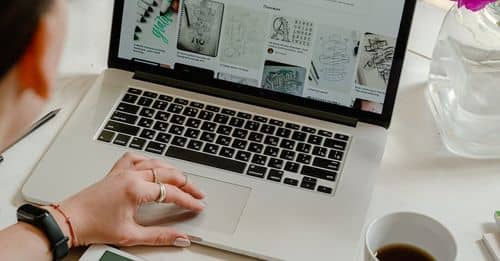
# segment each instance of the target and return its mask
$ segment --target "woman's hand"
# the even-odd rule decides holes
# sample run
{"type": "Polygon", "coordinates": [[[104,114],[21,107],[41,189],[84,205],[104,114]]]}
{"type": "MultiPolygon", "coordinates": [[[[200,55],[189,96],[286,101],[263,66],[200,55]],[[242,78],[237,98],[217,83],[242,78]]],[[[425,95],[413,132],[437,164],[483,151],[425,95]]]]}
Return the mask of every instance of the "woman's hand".
{"type": "Polygon", "coordinates": [[[135,218],[137,210],[142,204],[153,202],[160,197],[160,186],[154,183],[154,177],[153,170],[158,174],[159,182],[166,184],[167,192],[165,203],[173,203],[192,211],[199,212],[203,210],[205,205],[200,201],[205,196],[192,183],[188,182],[182,172],[169,165],[157,160],[152,160],[143,156],[127,153],[117,162],[111,171],[104,179],[61,203],[61,207],[71,219],[75,233],[77,246],[101,243],[121,246],[142,245],[154,245],[188,247],[190,243],[188,236],[168,227],[145,227],[137,224],[135,218]]]}

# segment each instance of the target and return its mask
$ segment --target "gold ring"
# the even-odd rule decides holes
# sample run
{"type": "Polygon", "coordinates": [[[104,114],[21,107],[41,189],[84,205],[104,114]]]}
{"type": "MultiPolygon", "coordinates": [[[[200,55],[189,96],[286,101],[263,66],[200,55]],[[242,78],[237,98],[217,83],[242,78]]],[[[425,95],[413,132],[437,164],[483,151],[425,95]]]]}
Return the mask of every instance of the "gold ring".
{"type": "Polygon", "coordinates": [[[159,203],[163,203],[165,201],[167,194],[167,190],[165,184],[162,183],[158,183],[158,184],[160,188],[160,193],[159,198],[154,202],[159,203]]]}

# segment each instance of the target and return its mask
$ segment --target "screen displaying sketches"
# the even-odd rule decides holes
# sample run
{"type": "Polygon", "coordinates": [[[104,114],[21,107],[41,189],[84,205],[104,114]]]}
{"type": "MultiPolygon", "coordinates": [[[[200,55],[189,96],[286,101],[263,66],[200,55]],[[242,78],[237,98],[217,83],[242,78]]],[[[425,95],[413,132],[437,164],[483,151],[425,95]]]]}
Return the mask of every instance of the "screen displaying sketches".
{"type": "Polygon", "coordinates": [[[209,71],[217,79],[251,86],[376,113],[382,113],[403,9],[404,1],[384,0],[265,0],[259,1],[237,0],[125,0],[119,55],[122,59],[133,60],[173,70],[177,65],[188,66],[209,71]]]}

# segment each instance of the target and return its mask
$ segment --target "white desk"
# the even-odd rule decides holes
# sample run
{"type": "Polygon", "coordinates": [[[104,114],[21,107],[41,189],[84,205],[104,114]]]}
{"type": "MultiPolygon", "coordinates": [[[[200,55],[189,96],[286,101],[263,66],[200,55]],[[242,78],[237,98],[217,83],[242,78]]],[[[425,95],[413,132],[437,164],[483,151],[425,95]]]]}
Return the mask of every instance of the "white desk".
{"type": "MultiPolygon", "coordinates": [[[[432,48],[445,11],[429,6],[419,5],[416,16],[416,21],[410,43],[410,49],[421,55],[408,54],[402,78],[401,85],[383,163],[374,190],[373,198],[367,221],[388,213],[398,211],[414,211],[430,215],[444,223],[453,233],[457,239],[459,250],[459,260],[488,260],[479,241],[483,233],[496,231],[492,218],[492,211],[500,208],[500,200],[495,197],[500,194],[500,161],[482,161],[462,159],[449,153],[443,146],[424,97],[424,90],[430,61],[420,56],[431,56],[432,48]]],[[[112,1],[89,0],[91,1],[70,1],[70,33],[61,69],[61,78],[58,84],[58,89],[47,110],[57,107],[63,107],[64,111],[54,120],[4,154],[6,161],[0,165],[0,227],[5,227],[15,222],[15,208],[23,202],[19,192],[30,171],[80,99],[86,88],[106,66],[106,61],[112,5],[112,1]]],[[[151,260],[166,260],[165,252],[169,253],[168,260],[244,260],[248,258],[200,246],[194,246],[184,250],[169,248],[132,248],[131,252],[142,255],[151,260]]],[[[74,251],[68,260],[76,260],[81,251],[74,251]]]]}

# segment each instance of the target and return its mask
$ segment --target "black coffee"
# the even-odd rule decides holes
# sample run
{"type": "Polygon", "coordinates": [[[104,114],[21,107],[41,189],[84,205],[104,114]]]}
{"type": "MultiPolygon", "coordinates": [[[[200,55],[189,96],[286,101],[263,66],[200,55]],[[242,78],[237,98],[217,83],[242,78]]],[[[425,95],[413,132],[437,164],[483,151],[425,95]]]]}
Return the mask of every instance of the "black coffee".
{"type": "Polygon", "coordinates": [[[385,246],[379,249],[376,253],[376,257],[381,261],[436,261],[436,259],[432,256],[423,250],[417,247],[411,245],[405,244],[393,244],[391,245],[385,246]]]}

